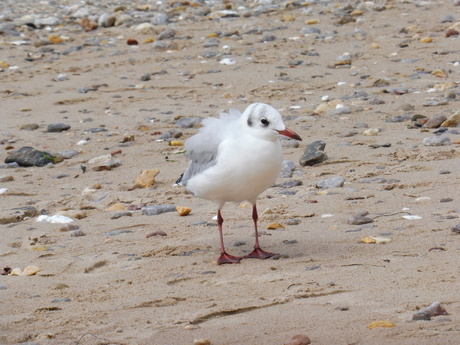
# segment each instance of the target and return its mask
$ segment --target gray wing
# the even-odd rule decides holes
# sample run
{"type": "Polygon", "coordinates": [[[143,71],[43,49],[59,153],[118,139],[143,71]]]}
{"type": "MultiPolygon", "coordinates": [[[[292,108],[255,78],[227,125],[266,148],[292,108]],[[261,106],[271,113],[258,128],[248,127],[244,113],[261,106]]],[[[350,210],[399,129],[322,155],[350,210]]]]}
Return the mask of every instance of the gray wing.
{"type": "Polygon", "coordinates": [[[180,184],[185,186],[192,177],[210,168],[215,165],[217,161],[218,149],[220,144],[231,132],[241,114],[238,110],[232,109],[228,113],[221,113],[219,119],[215,118],[207,118],[201,123],[203,124],[198,133],[193,136],[186,141],[185,146],[190,162],[189,166],[176,183],[180,184]]]}

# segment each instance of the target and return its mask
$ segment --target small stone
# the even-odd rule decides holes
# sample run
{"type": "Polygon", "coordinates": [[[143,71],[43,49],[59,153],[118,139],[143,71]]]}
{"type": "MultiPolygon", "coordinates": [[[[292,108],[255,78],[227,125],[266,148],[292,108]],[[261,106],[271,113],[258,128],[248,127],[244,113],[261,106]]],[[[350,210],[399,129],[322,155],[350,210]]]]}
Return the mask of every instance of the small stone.
{"type": "Polygon", "coordinates": [[[454,234],[460,234],[460,224],[457,224],[453,226],[451,230],[454,234]]]}
{"type": "Polygon", "coordinates": [[[114,231],[110,231],[103,234],[104,237],[112,237],[117,236],[123,234],[127,234],[132,233],[132,231],[126,230],[112,230],[114,231]]]}
{"type": "Polygon", "coordinates": [[[113,214],[110,219],[119,219],[119,218],[127,216],[130,217],[132,216],[132,212],[128,211],[124,211],[126,212],[118,212],[113,214]]]}
{"type": "Polygon", "coordinates": [[[432,317],[438,316],[441,315],[449,315],[447,311],[445,309],[441,304],[440,302],[435,302],[430,305],[420,310],[419,313],[423,313],[427,314],[432,317]]]}
{"type": "Polygon", "coordinates": [[[350,137],[358,134],[358,131],[354,129],[350,129],[352,130],[346,130],[337,135],[339,137],[350,137]]]}
{"type": "Polygon", "coordinates": [[[120,203],[116,203],[112,205],[106,210],[109,211],[118,211],[125,210],[126,208],[124,204],[120,203]]]}
{"type": "Polygon", "coordinates": [[[379,134],[380,130],[376,128],[373,128],[365,130],[362,134],[368,136],[377,136],[379,134]]]}
{"type": "Polygon", "coordinates": [[[72,231],[70,235],[72,236],[70,237],[76,237],[85,236],[85,233],[81,230],[74,230],[76,231],[72,231]]]}
{"type": "Polygon", "coordinates": [[[420,42],[423,43],[430,43],[434,40],[433,39],[432,37],[422,37],[424,38],[420,39],[420,42]]]}
{"type": "Polygon", "coordinates": [[[282,228],[284,229],[285,228],[282,224],[278,223],[272,223],[267,226],[267,229],[272,230],[274,230],[282,228]]]}
{"type": "Polygon", "coordinates": [[[288,225],[292,226],[295,225],[299,225],[301,222],[301,220],[295,218],[293,219],[289,219],[285,220],[285,224],[288,225]]]}
{"type": "Polygon", "coordinates": [[[327,155],[324,151],[326,144],[324,141],[315,141],[307,146],[302,156],[299,161],[301,166],[312,166],[321,163],[327,159],[327,155]]]}
{"type": "Polygon", "coordinates": [[[162,213],[171,212],[177,211],[176,210],[176,205],[172,205],[165,204],[161,205],[147,206],[142,208],[142,215],[152,216],[153,215],[158,215],[162,213]]]}
{"type": "Polygon", "coordinates": [[[5,163],[11,163],[16,162],[20,166],[27,167],[36,166],[41,167],[51,163],[56,163],[55,156],[48,152],[39,151],[31,147],[23,147],[18,150],[10,153],[5,159],[5,163]]]}
{"type": "Polygon", "coordinates": [[[347,221],[349,225],[360,225],[370,223],[374,221],[372,218],[360,215],[360,214],[350,217],[347,221]]]}
{"type": "Polygon", "coordinates": [[[29,124],[21,125],[20,128],[22,130],[26,130],[31,131],[35,130],[39,128],[39,125],[34,123],[29,124]]]}
{"type": "Polygon", "coordinates": [[[307,335],[301,334],[297,334],[299,335],[294,335],[289,341],[284,344],[285,345],[306,345],[311,344],[311,341],[307,335]]]}
{"type": "Polygon", "coordinates": [[[289,160],[283,160],[280,173],[280,177],[287,178],[291,178],[296,167],[295,163],[289,160]]]}
{"type": "Polygon", "coordinates": [[[460,123],[460,111],[457,111],[456,113],[448,117],[441,125],[441,127],[459,127],[460,123]]]}
{"type": "Polygon", "coordinates": [[[441,124],[447,120],[447,117],[444,115],[438,115],[431,117],[423,126],[423,128],[437,128],[441,126],[441,124]]]}
{"type": "Polygon", "coordinates": [[[195,339],[194,341],[194,345],[211,345],[211,341],[208,339],[195,339]]]}
{"type": "Polygon", "coordinates": [[[9,182],[14,181],[14,177],[11,175],[1,175],[0,178],[0,182],[9,182]]]}
{"type": "Polygon", "coordinates": [[[431,316],[427,313],[421,312],[417,312],[419,313],[414,314],[412,318],[413,321],[429,321],[431,320],[431,316]]]}
{"type": "Polygon", "coordinates": [[[446,38],[454,36],[458,36],[460,33],[458,30],[453,29],[449,29],[445,32],[445,36],[446,38]]]}
{"type": "Polygon", "coordinates": [[[176,33],[175,30],[171,29],[166,29],[159,34],[158,39],[159,40],[161,40],[170,39],[174,37],[176,33]]]}
{"type": "Polygon", "coordinates": [[[150,34],[155,32],[154,27],[155,26],[150,23],[142,23],[134,27],[134,30],[143,34],[150,34]]]}
{"type": "Polygon", "coordinates": [[[178,206],[177,205],[176,210],[180,216],[185,216],[191,213],[192,210],[191,209],[187,207],[182,207],[178,206]]]}
{"type": "Polygon", "coordinates": [[[65,289],[70,287],[66,284],[62,283],[58,283],[52,288],[55,290],[60,290],[65,289]]]}
{"type": "Polygon", "coordinates": [[[318,181],[316,185],[318,188],[325,189],[334,188],[343,187],[345,180],[345,178],[343,177],[334,177],[336,178],[331,178],[318,181]]]}
{"type": "Polygon", "coordinates": [[[70,129],[70,125],[63,123],[53,123],[49,125],[48,126],[46,130],[48,132],[53,132],[58,133],[69,130],[70,129]]]}
{"type": "Polygon", "coordinates": [[[155,182],[155,177],[159,174],[160,170],[158,169],[147,169],[142,171],[139,177],[138,176],[135,182],[135,186],[139,188],[149,188],[153,186],[155,182]]]}
{"type": "Polygon", "coordinates": [[[434,137],[427,137],[423,139],[423,144],[426,146],[444,146],[451,145],[451,142],[449,137],[445,136],[438,136],[434,137]]]}
{"type": "Polygon", "coordinates": [[[181,118],[175,122],[175,125],[181,128],[192,128],[196,125],[200,123],[201,123],[202,119],[200,118],[190,118],[185,117],[181,118]]]}

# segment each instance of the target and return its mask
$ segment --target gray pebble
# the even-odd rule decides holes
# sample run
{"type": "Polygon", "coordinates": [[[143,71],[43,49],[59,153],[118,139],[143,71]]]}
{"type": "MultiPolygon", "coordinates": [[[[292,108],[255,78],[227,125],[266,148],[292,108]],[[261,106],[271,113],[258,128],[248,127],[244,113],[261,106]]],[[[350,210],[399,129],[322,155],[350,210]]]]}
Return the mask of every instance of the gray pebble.
{"type": "Polygon", "coordinates": [[[164,42],[160,41],[159,42],[158,40],[153,42],[152,46],[154,50],[163,51],[161,50],[166,50],[166,44],[164,42]]]}
{"type": "Polygon", "coordinates": [[[300,221],[302,220],[295,218],[291,219],[288,219],[283,222],[287,225],[298,225],[302,222],[300,221]]]}
{"type": "Polygon", "coordinates": [[[442,17],[440,21],[441,21],[441,23],[451,22],[455,22],[456,21],[454,16],[452,15],[446,15],[442,17]]]}
{"type": "Polygon", "coordinates": [[[168,15],[163,13],[156,13],[153,18],[152,17],[151,23],[155,25],[164,25],[168,23],[169,19],[168,15]]]}
{"type": "Polygon", "coordinates": [[[302,185],[303,184],[302,181],[298,180],[288,180],[290,181],[286,181],[276,186],[279,187],[286,188],[290,188],[302,185]]]}
{"type": "Polygon", "coordinates": [[[327,156],[324,150],[327,144],[323,141],[315,141],[307,146],[302,156],[299,161],[301,166],[312,166],[320,163],[326,160],[327,156]]]}
{"type": "Polygon", "coordinates": [[[286,189],[283,189],[276,191],[275,194],[286,195],[288,196],[293,195],[294,195],[298,192],[295,190],[286,189]]]}
{"type": "Polygon", "coordinates": [[[291,178],[296,167],[295,163],[289,160],[283,160],[280,173],[280,177],[287,178],[291,178]]]}
{"type": "Polygon", "coordinates": [[[158,40],[161,40],[170,39],[174,37],[175,37],[176,31],[172,29],[166,29],[160,33],[158,37],[158,40]]]}
{"type": "Polygon", "coordinates": [[[344,106],[342,107],[336,108],[329,111],[328,112],[329,115],[335,115],[350,114],[351,112],[351,108],[344,106]]]}
{"type": "Polygon", "coordinates": [[[116,236],[123,234],[132,233],[132,231],[126,230],[112,230],[114,231],[110,231],[103,234],[103,236],[107,237],[111,237],[116,236]]]}
{"type": "Polygon", "coordinates": [[[398,115],[396,116],[395,116],[385,120],[386,122],[395,123],[407,121],[411,119],[411,116],[409,115],[398,115]]]}
{"type": "Polygon", "coordinates": [[[181,118],[175,122],[175,125],[181,128],[192,128],[197,124],[201,123],[202,119],[200,118],[192,118],[184,117],[182,118],[181,118]]]}
{"type": "Polygon", "coordinates": [[[445,136],[427,137],[423,139],[423,144],[426,146],[444,146],[451,145],[451,143],[450,138],[444,135],[445,136]]]}
{"type": "Polygon", "coordinates": [[[236,247],[246,245],[246,241],[237,241],[232,244],[236,247]]]}
{"type": "Polygon", "coordinates": [[[312,34],[321,34],[321,29],[317,27],[305,27],[301,30],[301,34],[305,35],[312,34]]]}
{"type": "Polygon", "coordinates": [[[152,216],[153,215],[158,215],[162,213],[171,212],[177,211],[176,210],[176,205],[168,204],[163,204],[165,205],[161,205],[147,206],[142,208],[142,215],[152,216]]]}
{"type": "Polygon", "coordinates": [[[431,320],[431,316],[427,313],[423,312],[419,312],[415,314],[414,313],[412,320],[415,321],[429,321],[431,320]]]}
{"type": "Polygon", "coordinates": [[[343,187],[345,180],[345,178],[343,177],[334,177],[336,178],[331,178],[318,181],[316,185],[318,187],[322,189],[326,189],[333,188],[343,187]]]}
{"type": "Polygon", "coordinates": [[[211,49],[207,49],[201,54],[200,55],[204,58],[213,58],[218,56],[221,55],[219,51],[217,50],[211,49]]]}
{"type": "Polygon", "coordinates": [[[57,299],[53,299],[52,302],[53,303],[69,302],[72,300],[69,298],[55,298],[57,299]]]}
{"type": "Polygon", "coordinates": [[[78,155],[79,153],[78,151],[74,150],[64,150],[59,152],[56,154],[64,159],[69,159],[73,157],[78,155]]]}
{"type": "Polygon", "coordinates": [[[347,220],[347,223],[353,225],[360,225],[370,223],[374,221],[372,218],[368,217],[359,214],[351,217],[347,220]]]}
{"type": "Polygon", "coordinates": [[[452,232],[456,234],[460,234],[460,224],[457,224],[453,226],[451,230],[452,232]]]}
{"type": "Polygon", "coordinates": [[[359,132],[356,130],[352,129],[350,130],[346,130],[339,134],[338,133],[338,137],[350,137],[358,134],[359,132]]]}
{"type": "Polygon", "coordinates": [[[112,215],[111,218],[112,219],[118,219],[122,217],[127,216],[131,217],[132,216],[132,212],[128,211],[124,211],[126,212],[118,212],[112,215]]]}
{"type": "Polygon", "coordinates": [[[55,123],[53,124],[49,124],[47,128],[47,132],[62,132],[70,129],[71,127],[70,125],[62,123],[55,123]]]}
{"type": "Polygon", "coordinates": [[[83,231],[78,229],[79,230],[72,231],[70,235],[72,237],[79,237],[87,235],[83,232],[83,231]]]}

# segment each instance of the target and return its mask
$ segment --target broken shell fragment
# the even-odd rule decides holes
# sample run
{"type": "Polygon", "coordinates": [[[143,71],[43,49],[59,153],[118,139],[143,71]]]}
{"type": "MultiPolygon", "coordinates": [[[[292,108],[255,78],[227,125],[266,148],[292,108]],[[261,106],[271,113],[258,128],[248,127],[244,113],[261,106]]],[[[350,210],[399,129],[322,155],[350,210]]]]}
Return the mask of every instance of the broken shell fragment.
{"type": "Polygon", "coordinates": [[[371,329],[379,327],[395,327],[395,324],[393,322],[389,321],[385,321],[379,320],[380,321],[375,321],[371,323],[368,327],[368,329],[371,329]]]}

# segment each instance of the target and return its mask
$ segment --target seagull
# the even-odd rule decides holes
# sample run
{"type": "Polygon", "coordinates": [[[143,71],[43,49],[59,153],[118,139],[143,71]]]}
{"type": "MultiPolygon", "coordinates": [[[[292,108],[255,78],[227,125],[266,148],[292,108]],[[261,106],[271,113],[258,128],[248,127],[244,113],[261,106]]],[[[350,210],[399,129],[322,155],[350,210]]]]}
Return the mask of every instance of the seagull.
{"type": "Polygon", "coordinates": [[[283,158],[281,144],[279,140],[280,134],[296,140],[302,140],[299,135],[285,126],[279,112],[271,106],[263,103],[255,103],[248,106],[242,114],[238,110],[232,109],[227,113],[221,113],[219,118],[210,117],[203,120],[202,125],[198,133],[189,138],[185,143],[187,154],[190,159],[189,166],[175,183],[185,187],[194,197],[213,201],[217,206],[217,219],[220,238],[220,256],[217,261],[218,265],[238,263],[244,258],[254,258],[265,259],[279,254],[267,252],[261,249],[259,244],[257,223],[258,217],[256,202],[257,197],[274,183],[280,171],[283,158]],[[238,257],[228,254],[225,249],[222,229],[223,219],[220,211],[227,202],[235,202],[239,203],[245,201],[251,203],[253,207],[252,214],[255,232],[255,240],[254,251],[243,257],[238,257]]]}

